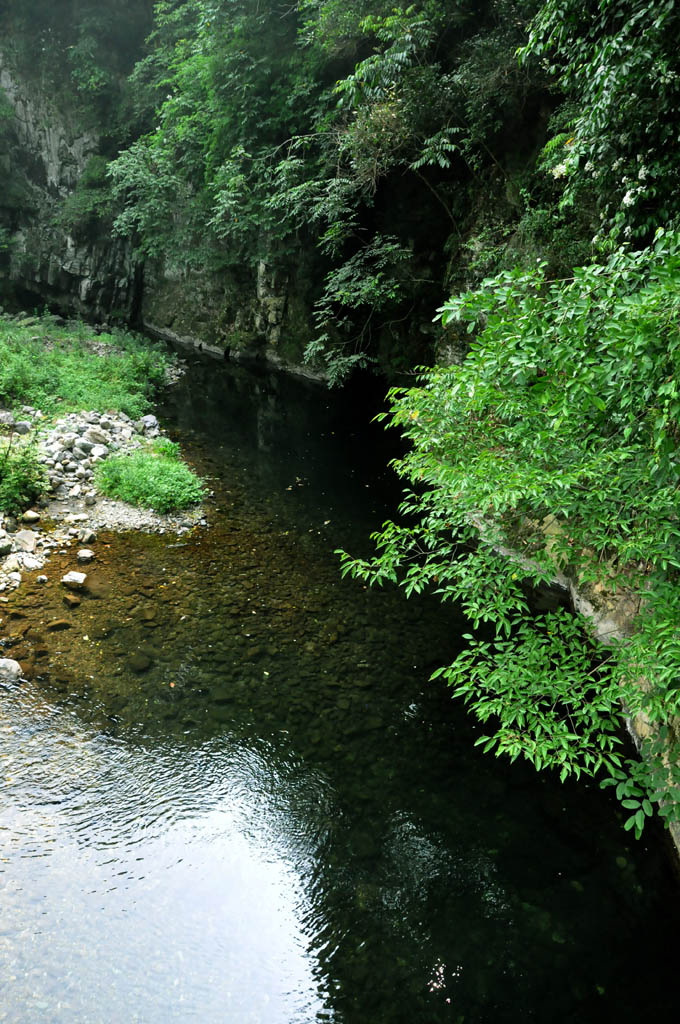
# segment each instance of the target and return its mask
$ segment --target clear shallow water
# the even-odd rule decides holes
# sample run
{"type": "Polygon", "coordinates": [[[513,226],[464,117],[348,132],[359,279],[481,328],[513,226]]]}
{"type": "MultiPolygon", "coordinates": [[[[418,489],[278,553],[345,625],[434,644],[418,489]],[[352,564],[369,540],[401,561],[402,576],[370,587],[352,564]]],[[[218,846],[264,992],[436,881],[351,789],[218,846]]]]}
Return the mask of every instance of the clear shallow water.
{"type": "Polygon", "coordinates": [[[73,612],[66,610],[57,581],[75,556],[54,560],[47,588],[29,584],[0,614],[9,654],[33,665],[32,680],[0,694],[0,1021],[111,1022],[391,1022],[640,1021],[669,1008],[678,934],[678,892],[660,843],[636,844],[621,830],[617,809],[597,788],[565,787],[524,767],[484,757],[474,749],[475,729],[446,693],[426,681],[432,668],[454,652],[461,624],[428,602],[406,603],[397,592],[371,592],[338,577],[335,546],[366,547],[367,532],[382,520],[395,489],[378,473],[386,458],[383,435],[365,427],[365,401],[353,407],[292,381],[196,361],[166,407],[198,467],[211,476],[210,529],[183,539],[100,536],[90,593],[73,612]],[[56,617],[71,623],[63,632],[46,629],[56,617]]]}

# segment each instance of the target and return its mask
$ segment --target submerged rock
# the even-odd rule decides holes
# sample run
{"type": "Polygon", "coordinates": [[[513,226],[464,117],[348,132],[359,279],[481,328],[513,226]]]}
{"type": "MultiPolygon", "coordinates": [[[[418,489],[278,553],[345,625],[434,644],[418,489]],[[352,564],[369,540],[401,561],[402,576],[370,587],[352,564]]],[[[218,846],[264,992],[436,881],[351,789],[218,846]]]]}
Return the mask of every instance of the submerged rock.
{"type": "Polygon", "coordinates": [[[132,670],[137,673],[141,673],[146,671],[150,668],[152,661],[148,655],[140,651],[132,655],[129,660],[129,665],[132,670]]]}

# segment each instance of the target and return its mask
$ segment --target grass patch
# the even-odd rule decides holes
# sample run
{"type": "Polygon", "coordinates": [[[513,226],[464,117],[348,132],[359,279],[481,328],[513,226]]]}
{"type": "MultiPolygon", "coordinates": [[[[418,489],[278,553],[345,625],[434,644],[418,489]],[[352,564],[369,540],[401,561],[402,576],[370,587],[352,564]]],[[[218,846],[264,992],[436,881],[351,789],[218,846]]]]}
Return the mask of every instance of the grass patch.
{"type": "Polygon", "coordinates": [[[9,443],[0,446],[0,511],[12,514],[20,513],[32,504],[42,494],[45,484],[45,477],[43,469],[37,459],[37,453],[34,446],[25,444],[14,446],[9,443]]]}
{"type": "Polygon", "coordinates": [[[0,404],[13,409],[25,404],[40,408],[48,414],[62,415],[66,412],[86,409],[123,412],[135,419],[148,411],[154,391],[162,384],[171,360],[162,347],[150,341],[119,330],[96,336],[85,323],[58,327],[51,316],[32,317],[25,323],[0,315],[0,404]]]}
{"type": "Polygon", "coordinates": [[[95,485],[105,494],[133,505],[150,508],[159,513],[164,513],[184,508],[200,501],[203,495],[203,487],[199,478],[180,459],[178,446],[166,440],[157,443],[150,449],[112,457],[98,465],[95,474],[95,485]]]}

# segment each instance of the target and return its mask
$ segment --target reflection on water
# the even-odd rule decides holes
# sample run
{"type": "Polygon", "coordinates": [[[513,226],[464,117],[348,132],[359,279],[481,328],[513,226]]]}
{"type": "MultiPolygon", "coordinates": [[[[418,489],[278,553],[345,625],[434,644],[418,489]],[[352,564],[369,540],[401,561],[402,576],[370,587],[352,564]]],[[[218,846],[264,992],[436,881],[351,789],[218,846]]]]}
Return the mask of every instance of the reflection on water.
{"type": "Polygon", "coordinates": [[[45,707],[32,689],[4,696],[1,734],[6,785],[1,828],[3,859],[0,869],[4,924],[0,936],[3,991],[0,1019],[86,1021],[181,1020],[308,1021],[320,1004],[298,917],[305,895],[276,829],[276,783],[270,766],[253,752],[213,744],[184,750],[130,746],[84,727],[70,713],[45,707]]]}
{"type": "Polygon", "coordinates": [[[606,796],[588,787],[562,787],[522,766],[485,758],[474,748],[475,729],[441,689],[426,682],[431,669],[455,650],[461,624],[435,606],[339,579],[333,548],[362,544],[390,498],[374,470],[384,457],[360,438],[362,411],[292,382],[196,362],[167,407],[199,469],[211,476],[210,529],[185,538],[100,536],[89,590],[78,607],[66,610],[58,581],[75,556],[56,558],[46,587],[30,583],[0,611],[7,652],[27,665],[32,681],[0,693],[0,1021],[166,1022],[434,1024],[439,1021],[479,1022],[640,1020],[667,1006],[678,899],[663,854],[631,842],[606,796]]]}

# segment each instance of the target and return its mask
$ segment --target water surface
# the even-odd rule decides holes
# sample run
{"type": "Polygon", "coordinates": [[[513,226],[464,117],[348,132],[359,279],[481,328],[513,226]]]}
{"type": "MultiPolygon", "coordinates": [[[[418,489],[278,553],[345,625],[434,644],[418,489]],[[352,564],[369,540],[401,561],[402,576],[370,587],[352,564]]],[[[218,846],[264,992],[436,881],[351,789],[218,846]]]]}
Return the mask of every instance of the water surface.
{"type": "Polygon", "coordinates": [[[397,493],[386,467],[388,441],[369,424],[371,405],[364,393],[350,401],[280,377],[192,359],[188,375],[169,395],[164,412],[197,468],[210,478],[209,525],[181,538],[100,535],[88,592],[77,609],[66,609],[58,580],[75,563],[75,549],[52,560],[47,586],[29,582],[0,612],[8,654],[27,663],[31,680],[0,693],[0,1021],[282,1024],[424,1024],[474,1022],[644,1020],[670,1006],[679,894],[659,835],[637,844],[622,830],[618,807],[594,787],[561,785],[527,767],[485,757],[474,748],[475,728],[445,690],[426,681],[433,668],[454,653],[465,628],[452,611],[339,578],[335,547],[368,550],[367,534],[388,514],[397,493]],[[49,631],[56,618],[69,627],[49,631]]]}

